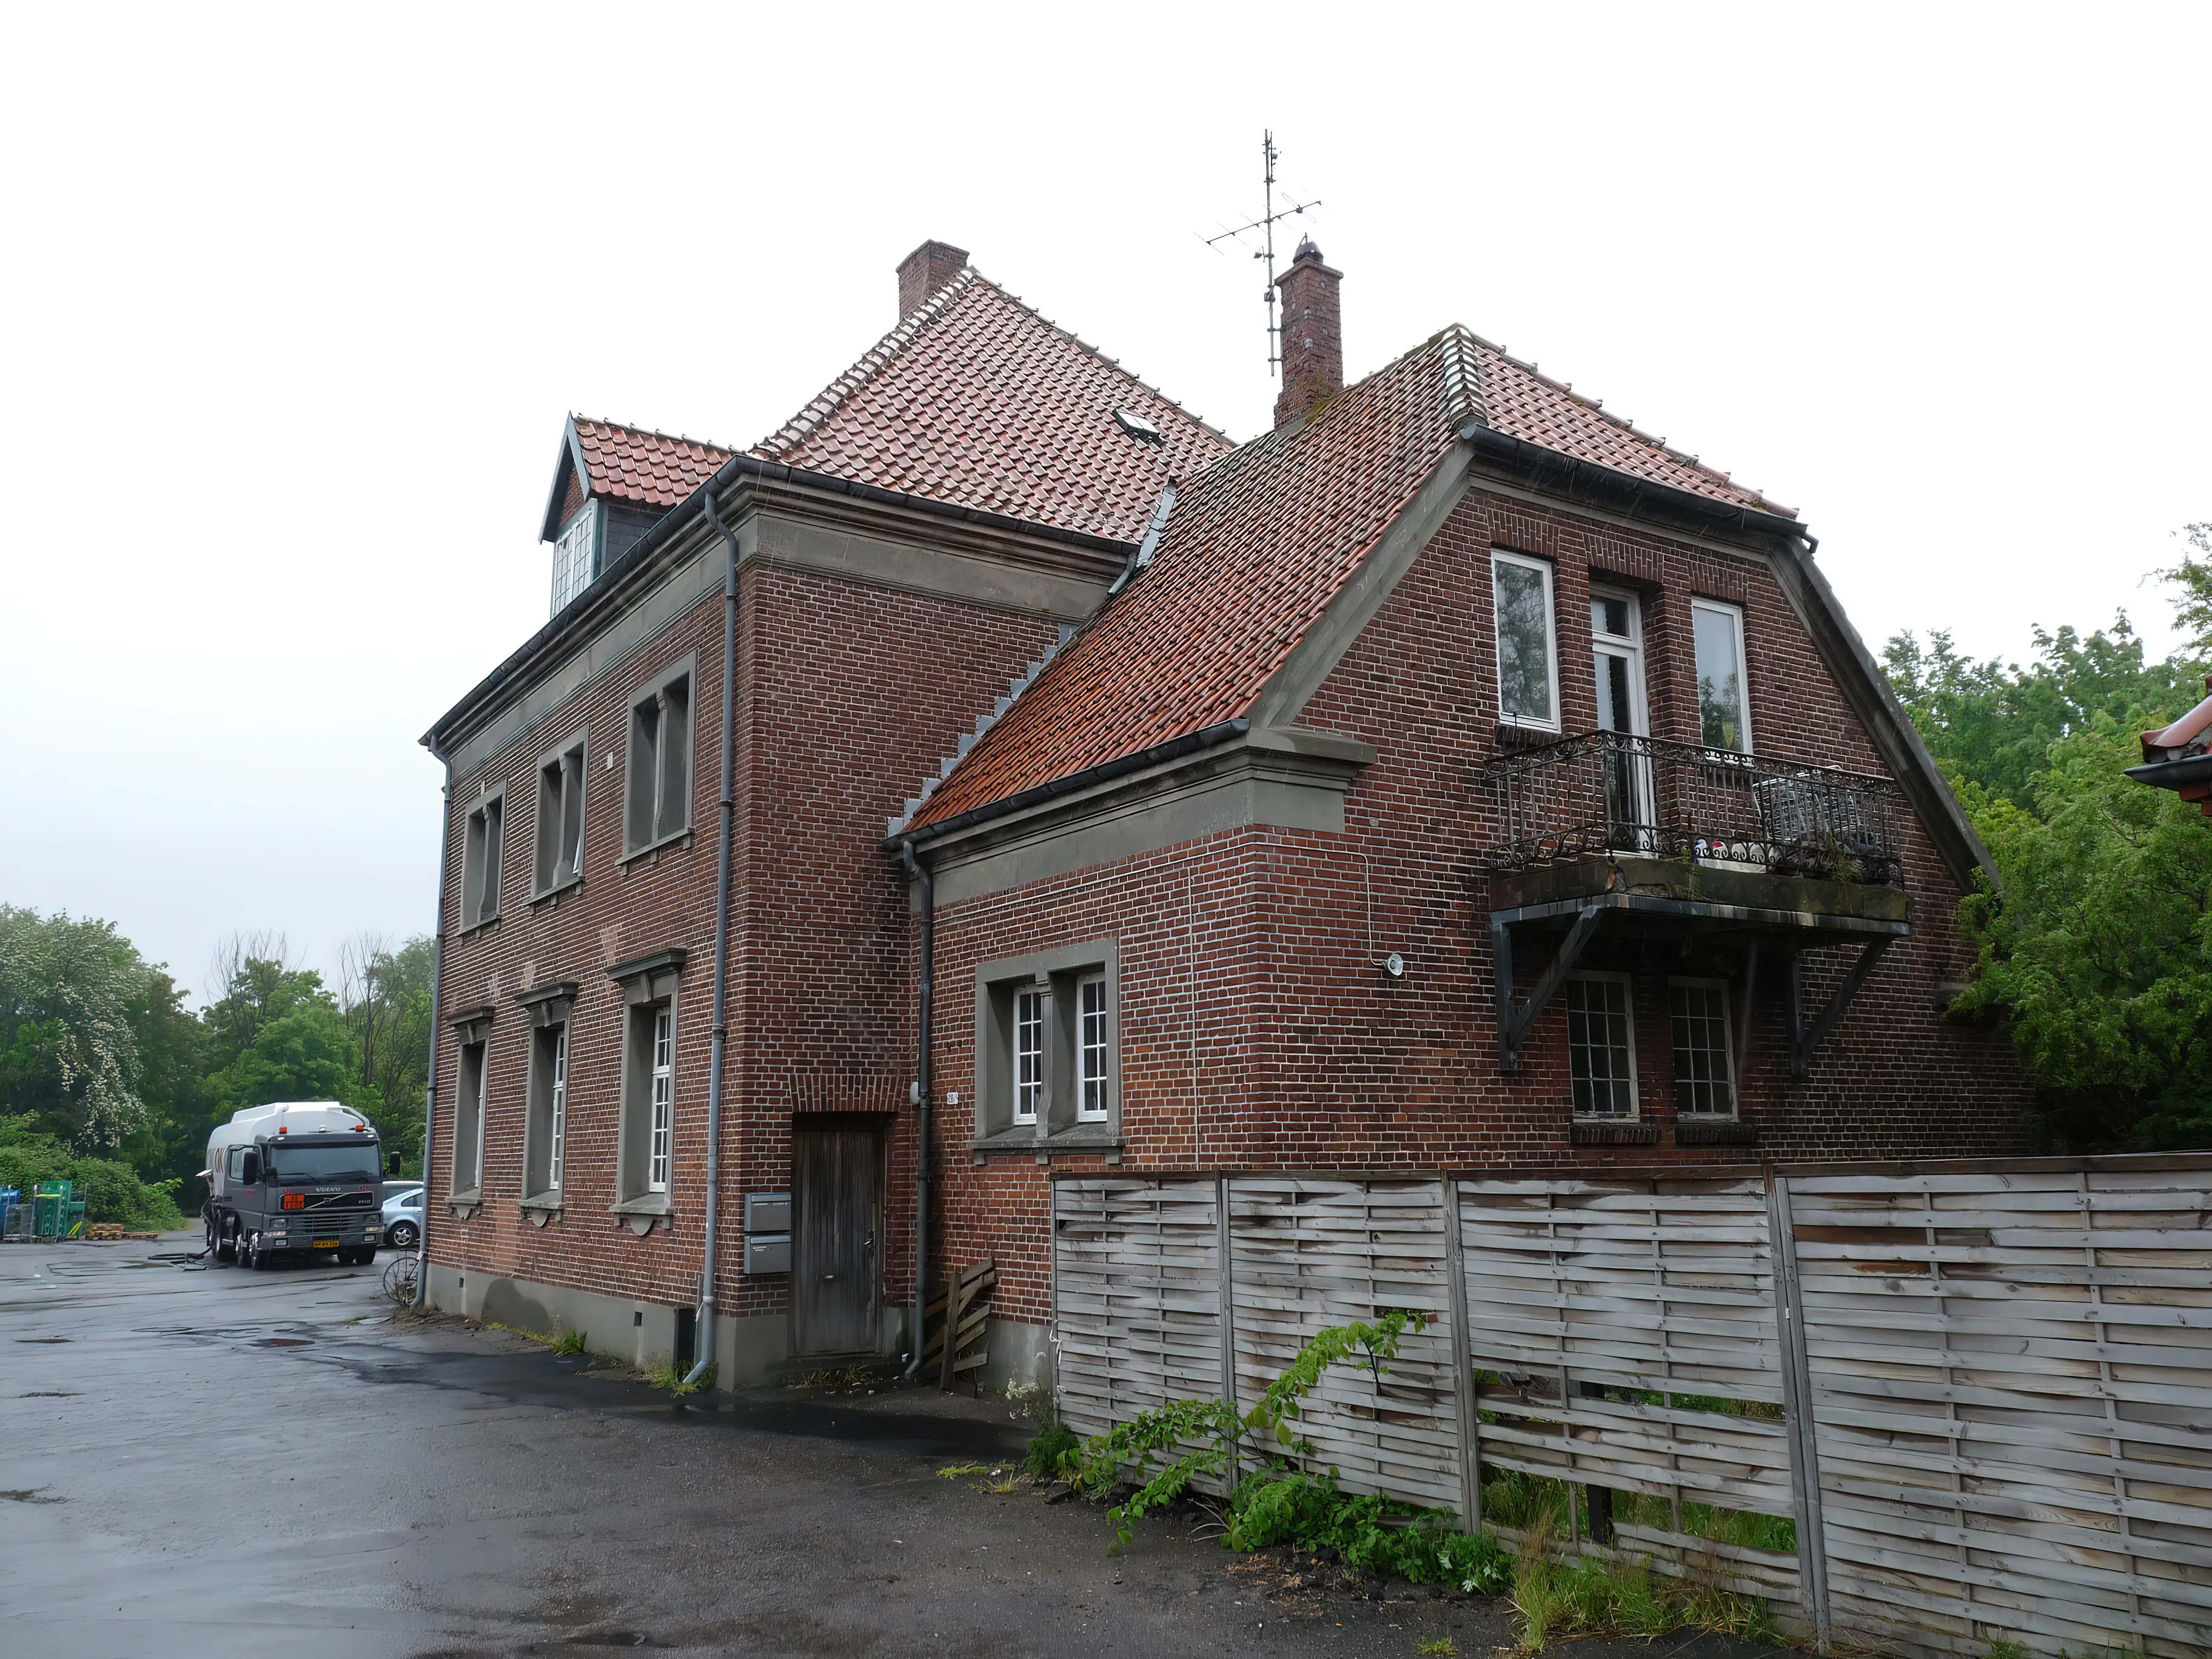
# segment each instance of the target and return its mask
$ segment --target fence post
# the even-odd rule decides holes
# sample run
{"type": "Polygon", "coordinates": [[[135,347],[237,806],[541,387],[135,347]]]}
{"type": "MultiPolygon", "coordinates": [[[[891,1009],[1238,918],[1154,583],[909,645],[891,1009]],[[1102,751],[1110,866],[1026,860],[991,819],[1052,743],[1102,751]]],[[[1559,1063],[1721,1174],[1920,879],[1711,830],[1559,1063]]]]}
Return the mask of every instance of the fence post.
{"type": "Polygon", "coordinates": [[[1778,1340],[1788,1424],[1792,1495],[1797,1537],[1802,1600],[1812,1620],[1819,1651],[1831,1652],[1832,1638],[1822,1516],[1820,1483],[1808,1355],[1805,1344],[1788,1178],[1770,1168],[1768,1175],[1768,1209],[1772,1244],[1778,1340]]]}
{"type": "Polygon", "coordinates": [[[1479,1398],[1470,1348],[1471,1329],[1467,1297],[1458,1188],[1448,1170],[1439,1178],[1445,1237],[1453,1365],[1457,1406],[1456,1417],[1463,1528],[1471,1533],[1480,1533],[1480,1449],[1479,1398]]]}
{"type": "MultiPolygon", "coordinates": [[[[1239,1407],[1236,1382],[1236,1358],[1231,1209],[1231,1177],[1224,1174],[1217,1176],[1217,1227],[1218,1329],[1221,1349],[1220,1398],[1236,1412],[1239,1407]]],[[[1228,1483],[1232,1492],[1240,1476],[1240,1463],[1236,1449],[1240,1441],[1232,1441],[1228,1483]]]]}

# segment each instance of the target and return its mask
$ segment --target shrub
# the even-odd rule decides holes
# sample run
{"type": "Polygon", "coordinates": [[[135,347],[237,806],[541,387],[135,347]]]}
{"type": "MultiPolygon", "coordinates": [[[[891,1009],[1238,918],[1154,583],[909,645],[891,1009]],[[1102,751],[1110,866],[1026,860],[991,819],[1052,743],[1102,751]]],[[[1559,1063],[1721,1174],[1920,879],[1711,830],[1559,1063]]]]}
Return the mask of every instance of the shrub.
{"type": "Polygon", "coordinates": [[[151,1185],[143,1181],[128,1165],[105,1159],[72,1155],[55,1137],[34,1132],[30,1117],[0,1119],[0,1188],[18,1188],[27,1195],[37,1182],[70,1181],[86,1200],[88,1221],[117,1222],[138,1231],[173,1230],[187,1224],[175,1201],[180,1182],[174,1178],[151,1185]]]}
{"type": "Polygon", "coordinates": [[[1448,1583],[1468,1593],[1498,1594],[1511,1577],[1510,1559],[1494,1539],[1459,1531],[1447,1512],[1422,1510],[1374,1495],[1354,1497],[1339,1492],[1335,1471],[1317,1477],[1303,1472],[1279,1470],[1249,1476],[1239,1484],[1230,1502],[1227,1543],[1245,1551],[1285,1544],[1312,1549],[1330,1548],[1358,1571],[1419,1583],[1448,1583]]]}
{"type": "Polygon", "coordinates": [[[1066,1424],[1056,1419],[1048,1421],[1030,1442],[1021,1465],[1026,1473],[1042,1479],[1061,1476],[1067,1467],[1079,1455],[1083,1442],[1066,1424]]]}

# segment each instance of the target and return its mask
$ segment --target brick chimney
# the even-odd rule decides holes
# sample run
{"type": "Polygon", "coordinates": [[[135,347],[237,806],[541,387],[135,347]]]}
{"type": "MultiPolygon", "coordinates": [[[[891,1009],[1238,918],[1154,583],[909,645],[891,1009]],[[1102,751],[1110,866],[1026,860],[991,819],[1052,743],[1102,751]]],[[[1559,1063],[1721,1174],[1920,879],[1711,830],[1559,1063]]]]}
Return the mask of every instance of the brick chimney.
{"type": "Polygon", "coordinates": [[[1281,328],[1282,385],[1273,411],[1276,427],[1304,416],[1343,388],[1339,286],[1342,273],[1325,264],[1319,247],[1309,237],[1300,242],[1290,269],[1277,281],[1284,307],[1281,328]]]}
{"type": "Polygon", "coordinates": [[[927,240],[901,261],[897,268],[899,289],[899,317],[902,321],[956,276],[967,264],[969,252],[939,240],[927,240]]]}

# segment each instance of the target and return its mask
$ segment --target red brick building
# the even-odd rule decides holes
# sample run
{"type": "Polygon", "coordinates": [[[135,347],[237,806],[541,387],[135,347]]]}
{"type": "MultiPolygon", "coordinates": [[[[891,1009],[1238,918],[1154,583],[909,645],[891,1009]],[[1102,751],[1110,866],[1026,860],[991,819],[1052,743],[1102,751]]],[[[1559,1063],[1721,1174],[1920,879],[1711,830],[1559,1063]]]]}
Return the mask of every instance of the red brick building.
{"type": "Polygon", "coordinates": [[[555,548],[555,617],[433,728],[449,778],[427,1257],[438,1304],[681,1358],[708,1311],[724,1379],[908,1346],[919,1235],[928,1273],[994,1257],[993,1377],[1043,1368],[1053,1169],[1496,1167],[1992,1151],[2009,1142],[2027,1092],[2002,1040],[1941,1018],[1967,961],[1952,914],[1986,858],[1827,587],[1796,517],[1455,327],[1349,387],[1342,384],[1336,273],[1309,244],[1285,277],[1286,362],[1275,430],[1239,447],[930,243],[901,264],[899,326],[781,430],[744,453],[579,419],[565,433],[544,531],[555,548]]]}

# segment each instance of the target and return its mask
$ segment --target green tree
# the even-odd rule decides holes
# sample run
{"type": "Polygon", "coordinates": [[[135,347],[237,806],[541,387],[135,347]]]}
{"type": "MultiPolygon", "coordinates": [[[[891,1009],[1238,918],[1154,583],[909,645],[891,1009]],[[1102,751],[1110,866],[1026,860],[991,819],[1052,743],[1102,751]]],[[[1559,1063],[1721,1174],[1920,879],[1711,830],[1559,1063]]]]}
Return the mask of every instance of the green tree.
{"type": "Polygon", "coordinates": [[[1955,1012],[1999,1015],[2008,1022],[2015,1046],[2044,1091],[2044,1125],[2054,1152],[2212,1146],[2212,823],[2171,792],[2142,787],[2124,775],[2138,758],[2139,720],[2100,714],[2050,745],[2024,805],[1971,783],[1961,793],[2006,881],[2002,902],[1985,891],[1967,899],[1961,915],[1979,951],[1975,973],[1955,1012]]]}
{"type": "Polygon", "coordinates": [[[140,1126],[147,1109],[139,1092],[140,1025],[154,994],[148,981],[158,973],[109,922],[0,905],[0,1112],[32,1115],[41,1132],[70,1143],[112,1148],[140,1126]]]}
{"type": "Polygon", "coordinates": [[[367,1109],[389,1156],[398,1156],[404,1170],[419,1167],[428,1064],[432,1046],[430,1007],[435,942],[428,936],[417,936],[396,947],[378,936],[362,935],[341,951],[339,1004],[355,1038],[359,1056],[358,1081],[375,1102],[367,1109]]]}

